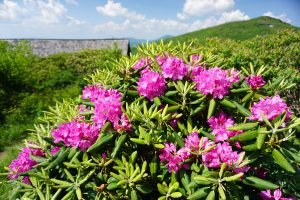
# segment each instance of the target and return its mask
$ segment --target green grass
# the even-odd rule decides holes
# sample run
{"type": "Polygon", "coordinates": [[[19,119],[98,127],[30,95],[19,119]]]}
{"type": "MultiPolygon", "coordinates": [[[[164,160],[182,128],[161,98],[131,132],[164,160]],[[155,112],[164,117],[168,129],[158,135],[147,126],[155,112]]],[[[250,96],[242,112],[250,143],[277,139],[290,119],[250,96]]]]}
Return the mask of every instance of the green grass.
{"type": "Polygon", "coordinates": [[[0,126],[0,153],[4,150],[6,146],[10,146],[17,142],[20,140],[24,139],[27,135],[28,129],[31,128],[32,128],[32,123],[28,124],[4,124],[0,126]]]}
{"type": "Polygon", "coordinates": [[[192,32],[181,35],[164,40],[165,41],[173,41],[178,42],[176,41],[183,42],[192,39],[196,38],[203,42],[204,42],[206,38],[213,37],[224,38],[228,39],[241,40],[246,40],[254,37],[258,35],[264,35],[273,34],[285,29],[295,29],[299,30],[299,28],[291,25],[280,20],[269,17],[264,16],[244,21],[233,22],[227,23],[212,27],[192,32]]]}
{"type": "MultiPolygon", "coordinates": [[[[23,142],[18,142],[11,146],[7,147],[5,147],[5,151],[0,154],[0,173],[4,173],[8,172],[3,168],[6,167],[10,164],[12,160],[16,158],[19,152],[19,151],[23,145],[23,142]]],[[[13,182],[8,182],[7,180],[7,176],[0,176],[0,199],[13,199],[13,195],[14,191],[17,187],[17,185],[13,182]]]]}

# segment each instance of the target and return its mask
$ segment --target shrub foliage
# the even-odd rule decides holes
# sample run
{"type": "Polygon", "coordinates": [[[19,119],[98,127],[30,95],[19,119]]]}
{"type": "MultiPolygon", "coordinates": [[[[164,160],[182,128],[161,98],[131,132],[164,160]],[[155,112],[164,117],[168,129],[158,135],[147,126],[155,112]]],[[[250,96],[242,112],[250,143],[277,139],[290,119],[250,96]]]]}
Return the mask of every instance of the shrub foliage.
{"type": "Polygon", "coordinates": [[[203,199],[256,199],[260,196],[264,198],[274,195],[282,197],[299,198],[299,141],[298,137],[300,121],[290,110],[281,95],[291,85],[281,84],[282,80],[268,80],[270,71],[264,66],[259,66],[246,63],[240,71],[224,65],[222,59],[210,53],[203,53],[191,45],[152,44],[139,48],[137,56],[123,57],[91,75],[88,81],[90,85],[85,87],[80,98],[59,103],[43,116],[43,123],[36,125],[30,139],[17,158],[7,169],[10,180],[17,182],[19,187],[15,198],[44,199],[203,199]]]}

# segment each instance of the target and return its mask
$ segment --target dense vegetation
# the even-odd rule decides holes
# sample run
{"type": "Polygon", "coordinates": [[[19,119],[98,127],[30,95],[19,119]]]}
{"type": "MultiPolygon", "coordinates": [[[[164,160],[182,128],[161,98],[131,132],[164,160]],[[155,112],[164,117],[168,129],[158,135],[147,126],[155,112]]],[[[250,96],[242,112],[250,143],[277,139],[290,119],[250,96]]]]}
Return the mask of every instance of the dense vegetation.
{"type": "MultiPolygon", "coordinates": [[[[12,159],[16,156],[18,151],[16,147],[22,144],[21,140],[29,134],[28,128],[33,128],[33,123],[39,123],[38,117],[43,115],[43,110],[47,110],[49,105],[54,105],[55,101],[61,102],[63,98],[76,98],[84,85],[94,83],[98,80],[105,85],[109,84],[106,78],[115,78],[115,83],[119,84],[119,78],[103,73],[96,73],[87,83],[85,79],[99,68],[111,69],[110,66],[116,66],[109,60],[119,58],[121,53],[116,49],[102,50],[87,50],[72,54],[59,54],[50,56],[46,58],[39,58],[34,56],[26,42],[13,46],[5,42],[0,42],[0,161],[0,172],[4,172],[3,166],[7,166],[12,159]]],[[[272,83],[277,82],[270,92],[265,91],[267,95],[276,94],[283,95],[293,111],[299,116],[300,110],[300,74],[299,70],[300,62],[300,34],[297,28],[268,17],[263,17],[247,21],[230,23],[222,25],[201,31],[201,37],[195,33],[187,34],[183,37],[173,38],[173,45],[162,45],[157,51],[164,52],[174,48],[177,40],[182,44],[177,46],[178,51],[185,52],[189,49],[193,49],[192,53],[202,54],[204,59],[208,64],[225,68],[236,68],[245,73],[244,69],[249,70],[251,64],[255,71],[264,65],[268,71],[264,78],[272,83]],[[190,47],[182,43],[194,42],[190,47]],[[205,38],[204,35],[209,37],[216,36],[220,38],[205,38]],[[284,29],[288,30],[278,31],[284,29]]],[[[56,118],[54,116],[66,109],[65,105],[76,106],[78,102],[63,101],[49,113],[43,119],[45,123],[54,117],[50,124],[66,121],[64,114],[56,118]]],[[[1,182],[5,179],[0,178],[0,199],[7,199],[6,193],[17,186],[11,183],[1,182]]],[[[118,64],[119,68],[125,65],[133,65],[138,59],[137,55],[131,55],[131,61],[124,61],[118,64]]],[[[140,51],[138,56],[153,56],[154,52],[150,45],[147,51],[140,51]]],[[[189,59],[182,53],[181,57],[188,63],[189,59]]],[[[288,193],[293,190],[288,189],[288,193]]]]}
{"type": "Polygon", "coordinates": [[[253,38],[258,35],[262,36],[265,35],[274,34],[280,31],[288,29],[291,30],[299,30],[299,28],[291,25],[287,23],[281,21],[281,20],[265,16],[260,17],[248,20],[235,22],[231,22],[212,27],[188,33],[170,38],[169,38],[164,41],[184,42],[191,39],[196,38],[201,42],[205,42],[206,38],[215,37],[227,39],[241,40],[245,40],[253,38]]]}
{"type": "MultiPolygon", "coordinates": [[[[85,79],[87,76],[106,64],[111,59],[118,59],[121,55],[121,51],[117,49],[93,50],[85,50],[75,53],[62,53],[43,58],[34,56],[30,47],[25,41],[15,46],[1,40],[0,45],[0,138],[0,172],[4,172],[4,166],[7,166],[17,154],[19,150],[19,146],[29,133],[28,129],[32,129],[34,123],[38,123],[38,118],[43,115],[43,111],[48,110],[48,106],[54,106],[56,101],[61,101],[65,98],[73,98],[79,95],[83,86],[87,83],[85,79]]],[[[0,186],[0,199],[7,199],[8,192],[15,186],[3,183],[0,186]]],[[[1,176],[0,183],[4,179],[1,176]]]]}
{"type": "Polygon", "coordinates": [[[194,38],[194,46],[199,47],[200,51],[206,53],[211,53],[220,59],[221,59],[220,65],[228,67],[234,67],[238,69],[242,69],[242,67],[246,67],[250,62],[255,67],[262,66],[266,66],[269,71],[270,71],[269,78],[286,77],[287,81],[281,84],[294,83],[294,85],[291,89],[285,92],[285,94],[288,98],[288,102],[297,113],[300,113],[300,39],[300,31],[284,30],[275,34],[264,36],[258,36],[252,39],[242,41],[238,41],[229,39],[211,38],[207,39],[204,44],[200,41],[194,38]]]}
{"type": "Polygon", "coordinates": [[[7,174],[16,186],[14,197],[34,199],[133,199],[157,199],[161,200],[180,199],[194,200],[199,199],[258,199],[262,197],[275,196],[279,198],[288,197],[292,200],[300,197],[299,184],[300,171],[299,166],[299,132],[300,118],[293,114],[283,98],[283,93],[293,83],[281,84],[281,77],[274,77],[268,67],[248,64],[239,70],[226,66],[223,58],[208,52],[200,52],[198,46],[179,44],[175,46],[168,44],[153,44],[138,48],[138,54],[130,57],[125,56],[98,71],[89,77],[89,85],[84,87],[80,97],[60,103],[43,117],[43,122],[36,126],[18,157],[9,166],[7,174]]]}
{"type": "Polygon", "coordinates": [[[1,77],[0,84],[0,137],[0,150],[11,143],[24,132],[42,115],[42,111],[46,110],[50,105],[54,105],[56,101],[60,101],[65,98],[72,98],[80,94],[81,89],[86,83],[84,78],[96,70],[100,66],[105,66],[108,60],[120,57],[121,53],[118,49],[98,50],[86,50],[76,53],[64,53],[52,55],[48,57],[42,58],[34,56],[28,44],[24,42],[14,46],[6,42],[0,42],[0,73],[1,77]]]}

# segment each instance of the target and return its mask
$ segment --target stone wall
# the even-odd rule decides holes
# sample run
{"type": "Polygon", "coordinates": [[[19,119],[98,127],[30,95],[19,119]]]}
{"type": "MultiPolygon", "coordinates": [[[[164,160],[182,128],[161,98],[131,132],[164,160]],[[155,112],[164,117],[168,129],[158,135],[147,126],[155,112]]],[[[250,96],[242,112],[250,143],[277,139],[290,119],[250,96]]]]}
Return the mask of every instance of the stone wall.
{"type": "MultiPolygon", "coordinates": [[[[108,48],[116,46],[121,49],[124,55],[128,55],[129,53],[129,40],[125,39],[26,39],[29,43],[31,46],[34,53],[35,54],[42,57],[47,56],[51,54],[66,52],[74,52],[79,51],[85,49],[99,49],[108,48]]],[[[17,43],[21,39],[11,39],[9,40],[5,40],[13,43],[17,43]]]]}

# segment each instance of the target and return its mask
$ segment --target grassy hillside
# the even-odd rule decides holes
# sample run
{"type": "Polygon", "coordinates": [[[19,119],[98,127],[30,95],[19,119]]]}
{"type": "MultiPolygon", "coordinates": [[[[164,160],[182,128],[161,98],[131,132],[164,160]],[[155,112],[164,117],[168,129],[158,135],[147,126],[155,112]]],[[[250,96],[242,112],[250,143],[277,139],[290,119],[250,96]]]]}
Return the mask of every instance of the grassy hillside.
{"type": "Polygon", "coordinates": [[[258,35],[262,35],[273,34],[285,29],[295,29],[299,30],[299,27],[296,27],[277,19],[265,16],[260,17],[244,21],[234,22],[227,23],[212,27],[192,32],[188,33],[178,36],[167,39],[164,41],[171,41],[169,40],[183,42],[191,39],[196,38],[204,42],[206,38],[211,37],[225,38],[227,39],[244,40],[252,38],[258,35]]]}

